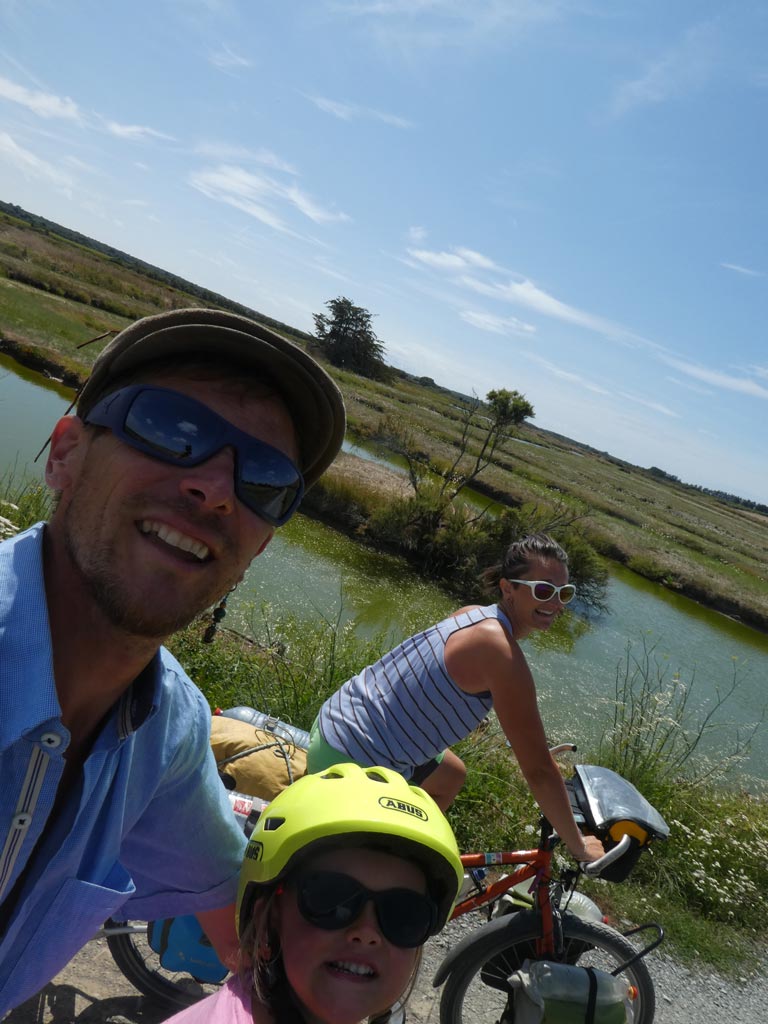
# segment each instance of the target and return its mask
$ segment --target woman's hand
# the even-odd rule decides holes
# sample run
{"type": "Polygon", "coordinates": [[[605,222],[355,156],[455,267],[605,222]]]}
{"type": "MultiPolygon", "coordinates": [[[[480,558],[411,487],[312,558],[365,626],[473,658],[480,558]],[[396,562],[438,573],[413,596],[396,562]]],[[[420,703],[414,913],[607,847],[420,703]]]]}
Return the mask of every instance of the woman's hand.
{"type": "Polygon", "coordinates": [[[569,848],[570,855],[579,863],[595,861],[604,855],[605,851],[600,840],[593,836],[588,835],[583,837],[582,849],[578,850],[569,848]]]}

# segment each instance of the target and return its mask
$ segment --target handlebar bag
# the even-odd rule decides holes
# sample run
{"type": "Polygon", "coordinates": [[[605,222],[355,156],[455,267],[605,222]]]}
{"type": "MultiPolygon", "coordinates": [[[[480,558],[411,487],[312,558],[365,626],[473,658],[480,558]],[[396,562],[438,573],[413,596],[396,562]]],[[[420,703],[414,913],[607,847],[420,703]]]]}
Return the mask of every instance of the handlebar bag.
{"type": "Polygon", "coordinates": [[[631,1024],[633,1017],[631,993],[627,982],[604,971],[590,967],[586,968],[553,962],[525,960],[520,969],[508,978],[514,994],[514,1024],[631,1024]]]}
{"type": "Polygon", "coordinates": [[[589,832],[599,837],[608,851],[626,835],[630,836],[631,843],[628,852],[601,873],[601,877],[608,881],[619,882],[624,880],[635,865],[643,849],[654,839],[666,839],[669,835],[669,827],[661,815],[632,784],[614,771],[600,766],[575,765],[575,776],[566,783],[577,823],[584,824],[589,832]]]}
{"type": "Polygon", "coordinates": [[[214,983],[223,981],[229,972],[221,962],[194,914],[172,918],[160,919],[148,923],[147,937],[149,945],[159,956],[161,965],[168,970],[188,973],[198,981],[214,983]]]}

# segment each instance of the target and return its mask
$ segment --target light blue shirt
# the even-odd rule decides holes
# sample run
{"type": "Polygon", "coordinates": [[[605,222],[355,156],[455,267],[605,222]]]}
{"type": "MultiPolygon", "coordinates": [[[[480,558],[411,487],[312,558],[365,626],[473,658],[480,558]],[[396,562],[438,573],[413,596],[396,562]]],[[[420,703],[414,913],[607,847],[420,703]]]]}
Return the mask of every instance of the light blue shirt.
{"type": "Polygon", "coordinates": [[[27,869],[13,914],[0,941],[0,1015],[38,992],[111,916],[144,920],[216,908],[234,901],[245,839],[234,819],[209,746],[210,710],[205,699],[173,657],[163,648],[107,716],[84,765],[82,775],[56,820],[49,821],[70,735],[62,722],[54,677],[42,562],[43,523],[0,545],[0,902],[11,892],[22,871],[27,869]]]}

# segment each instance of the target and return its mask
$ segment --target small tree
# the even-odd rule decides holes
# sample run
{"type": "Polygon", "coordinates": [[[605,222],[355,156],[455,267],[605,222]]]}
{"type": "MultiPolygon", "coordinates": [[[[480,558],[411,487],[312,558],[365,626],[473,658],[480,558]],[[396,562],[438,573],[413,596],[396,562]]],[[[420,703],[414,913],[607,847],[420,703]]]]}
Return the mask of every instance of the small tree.
{"type": "Polygon", "coordinates": [[[383,359],[384,345],[377,337],[372,328],[373,315],[365,308],[354,305],[350,299],[340,296],[325,303],[331,314],[313,314],[316,336],[322,349],[333,364],[370,378],[384,380],[389,376],[386,364],[383,359]]]}
{"type": "Polygon", "coordinates": [[[516,391],[500,389],[488,392],[485,403],[476,395],[461,407],[460,421],[461,431],[455,456],[449,465],[439,469],[429,465],[427,456],[418,446],[414,434],[407,421],[390,416],[380,422],[376,436],[378,440],[406,459],[412,486],[418,495],[426,480],[430,469],[440,478],[437,489],[440,498],[452,503],[460,492],[481,474],[512,435],[512,431],[526,419],[534,417],[534,409],[525,396],[516,391]]]}

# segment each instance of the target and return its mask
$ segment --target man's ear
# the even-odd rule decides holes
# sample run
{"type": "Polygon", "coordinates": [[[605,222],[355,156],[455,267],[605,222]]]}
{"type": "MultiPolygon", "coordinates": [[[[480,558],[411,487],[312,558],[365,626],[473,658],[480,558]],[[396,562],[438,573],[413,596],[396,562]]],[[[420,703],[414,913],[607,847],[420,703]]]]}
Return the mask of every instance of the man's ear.
{"type": "Polygon", "coordinates": [[[45,468],[45,479],[48,486],[54,491],[63,492],[71,485],[79,473],[87,443],[85,426],[78,416],[64,416],[56,423],[51,438],[48,457],[45,468]]]}
{"type": "Polygon", "coordinates": [[[274,535],[274,528],[263,542],[257,551],[254,557],[258,557],[266,548],[272,539],[274,535]]]}

